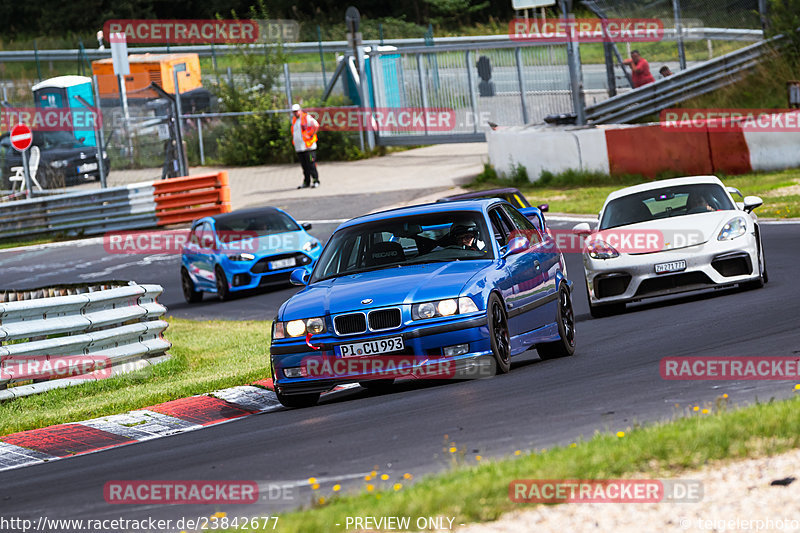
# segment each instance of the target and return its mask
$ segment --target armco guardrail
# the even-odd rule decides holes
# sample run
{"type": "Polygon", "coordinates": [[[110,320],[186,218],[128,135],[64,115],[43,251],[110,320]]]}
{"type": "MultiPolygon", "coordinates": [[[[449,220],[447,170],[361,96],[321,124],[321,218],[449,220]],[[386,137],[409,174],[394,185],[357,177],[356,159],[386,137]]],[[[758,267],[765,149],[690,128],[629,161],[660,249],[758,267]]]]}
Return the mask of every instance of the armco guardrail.
{"type": "Polygon", "coordinates": [[[0,239],[49,234],[80,235],[94,235],[112,231],[145,228],[190,221],[201,217],[231,211],[227,171],[223,172],[140,183],[121,187],[61,194],[31,199],[0,203],[0,239]]]}
{"type": "MultiPolygon", "coordinates": [[[[82,51],[77,49],[68,50],[46,50],[4,51],[0,52],[0,62],[36,61],[37,57],[39,61],[74,61],[81,53],[90,60],[107,58],[111,56],[110,50],[86,49],[82,51]]],[[[243,48],[263,49],[263,43],[253,45],[214,45],[158,46],[141,46],[129,47],[130,53],[196,53],[202,57],[208,57],[235,52],[243,48]]],[[[512,41],[508,34],[494,35],[450,37],[436,37],[434,47],[427,47],[428,52],[436,51],[441,46],[453,46],[460,50],[466,45],[476,49],[520,46],[520,42],[512,41]]],[[[755,41],[763,39],[762,30],[717,28],[687,28],[684,37],[685,41],[700,40],[755,41]]],[[[281,43],[282,48],[287,52],[300,53],[318,53],[320,48],[325,52],[344,52],[351,49],[346,41],[326,41],[321,43],[313,42],[281,43]]],[[[400,51],[407,47],[424,47],[426,43],[422,38],[408,38],[406,39],[364,40],[363,45],[374,47],[379,45],[396,46],[400,51]]],[[[675,41],[677,37],[674,28],[665,28],[663,41],[675,41]]]]}
{"type": "Polygon", "coordinates": [[[614,97],[586,108],[587,121],[592,124],[624,123],[653,114],[687,99],[704,94],[733,83],[758,64],[763,54],[767,52],[774,40],[754,44],[676,73],[666,78],[614,97]]]}
{"type": "Polygon", "coordinates": [[[0,390],[0,401],[35,394],[48,390],[80,384],[89,380],[137,369],[166,360],[171,344],[161,336],[168,325],[162,318],[167,309],[156,301],[163,290],[160,285],[131,285],[66,296],[45,297],[13,302],[0,303],[0,390]],[[81,375],[51,379],[45,381],[8,388],[8,384],[30,380],[30,374],[20,370],[21,365],[44,367],[47,361],[52,368],[71,357],[79,357],[84,361],[95,361],[104,368],[81,375]]]}

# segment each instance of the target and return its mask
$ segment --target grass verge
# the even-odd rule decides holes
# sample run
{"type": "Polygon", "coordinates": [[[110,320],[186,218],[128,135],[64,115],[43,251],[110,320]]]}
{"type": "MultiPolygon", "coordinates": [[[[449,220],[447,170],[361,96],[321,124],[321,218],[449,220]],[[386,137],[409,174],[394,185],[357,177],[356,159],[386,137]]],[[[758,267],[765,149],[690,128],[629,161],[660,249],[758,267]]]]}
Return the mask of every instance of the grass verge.
{"type": "Polygon", "coordinates": [[[370,481],[380,487],[356,495],[332,496],[331,489],[324,487],[314,491],[315,501],[311,508],[281,515],[278,530],[286,532],[314,532],[343,531],[346,516],[411,516],[412,529],[417,517],[455,517],[454,524],[495,520],[503,514],[529,505],[512,503],[508,496],[509,483],[516,479],[596,479],[630,477],[671,477],[686,469],[695,469],[714,461],[771,455],[800,446],[800,397],[782,401],[773,401],[735,410],[727,410],[728,398],[720,397],[713,406],[707,406],[709,412],[688,410],[689,415],[671,422],[639,428],[614,428],[624,430],[621,434],[597,434],[590,440],[566,447],[558,447],[539,453],[521,454],[498,460],[476,462],[474,456],[461,459],[458,467],[447,473],[428,476],[408,488],[395,486],[405,480],[370,481]]]}
{"type": "Polygon", "coordinates": [[[0,435],[124,412],[171,400],[212,391],[217,389],[245,384],[269,377],[269,362],[268,358],[270,321],[193,321],[173,317],[168,319],[170,324],[164,335],[173,345],[169,352],[172,356],[170,361],[133,373],[0,403],[0,435]]]}
{"type": "MultiPolygon", "coordinates": [[[[533,205],[549,203],[551,212],[597,215],[609,193],[623,187],[653,180],[647,177],[634,175],[614,176],[589,172],[569,171],[559,174],[543,173],[539,181],[530,184],[523,169],[518,169],[507,179],[501,179],[488,164],[482,174],[467,187],[477,190],[505,186],[517,186],[533,205]]],[[[800,217],[800,169],[790,169],[785,171],[752,173],[734,176],[719,175],[725,185],[736,187],[745,195],[756,195],[762,197],[764,204],[755,211],[761,217],[788,218],[800,217]]],[[[660,175],[658,179],[676,177],[676,175],[660,175]]]]}

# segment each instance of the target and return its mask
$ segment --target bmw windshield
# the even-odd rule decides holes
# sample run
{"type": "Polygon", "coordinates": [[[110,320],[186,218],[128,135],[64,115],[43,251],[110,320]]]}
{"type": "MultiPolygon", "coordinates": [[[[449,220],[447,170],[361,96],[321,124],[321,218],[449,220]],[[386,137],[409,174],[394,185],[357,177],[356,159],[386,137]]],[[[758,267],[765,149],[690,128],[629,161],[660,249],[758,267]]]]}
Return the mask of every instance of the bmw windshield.
{"type": "Polygon", "coordinates": [[[727,193],[721,186],[711,183],[690,184],[650,190],[623,196],[610,201],[604,210],[599,229],[605,229],[672,217],[706,212],[736,209],[727,193]]]}
{"type": "Polygon", "coordinates": [[[314,271],[311,282],[373,270],[416,264],[465,260],[494,259],[489,233],[481,212],[458,212],[450,211],[381,220],[347,227],[336,232],[325,248],[314,271]]]}

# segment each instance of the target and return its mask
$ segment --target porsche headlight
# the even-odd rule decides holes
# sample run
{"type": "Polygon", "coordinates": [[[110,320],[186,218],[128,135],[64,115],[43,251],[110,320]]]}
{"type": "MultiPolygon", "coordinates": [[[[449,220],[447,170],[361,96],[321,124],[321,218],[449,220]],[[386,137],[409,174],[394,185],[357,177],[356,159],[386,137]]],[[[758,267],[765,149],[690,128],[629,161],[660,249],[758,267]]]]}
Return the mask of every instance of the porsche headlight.
{"type": "Polygon", "coordinates": [[[451,298],[430,302],[426,302],[412,305],[412,319],[417,320],[438,317],[444,317],[459,314],[477,312],[478,308],[474,302],[470,297],[461,297],[457,299],[451,298]]]}
{"type": "Polygon", "coordinates": [[[719,234],[717,239],[720,241],[731,240],[741,236],[745,234],[747,230],[747,225],[746,220],[742,217],[737,217],[732,219],[725,224],[719,234]]]}
{"type": "Polygon", "coordinates": [[[606,242],[600,239],[594,239],[587,243],[586,249],[590,257],[594,259],[609,259],[619,257],[619,252],[606,242]]]}
{"type": "Polygon", "coordinates": [[[280,339],[305,336],[307,332],[313,335],[325,332],[325,323],[323,317],[312,317],[314,318],[293,320],[286,322],[274,322],[273,327],[273,339],[280,339]]]}
{"type": "Polygon", "coordinates": [[[62,168],[68,166],[69,162],[68,160],[54,160],[49,163],[51,167],[56,168],[62,168]]]}

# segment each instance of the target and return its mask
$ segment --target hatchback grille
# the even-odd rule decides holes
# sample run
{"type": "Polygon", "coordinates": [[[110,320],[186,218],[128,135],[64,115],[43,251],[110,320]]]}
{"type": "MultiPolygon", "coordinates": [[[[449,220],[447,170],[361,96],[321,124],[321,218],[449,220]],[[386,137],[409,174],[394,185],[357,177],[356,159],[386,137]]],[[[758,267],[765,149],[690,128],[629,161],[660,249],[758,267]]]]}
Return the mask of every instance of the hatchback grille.
{"type": "Polygon", "coordinates": [[[335,317],[334,322],[336,333],[344,335],[361,333],[366,331],[366,316],[362,313],[354,313],[350,314],[340,315],[335,317]]]}
{"type": "Polygon", "coordinates": [[[394,308],[392,309],[383,309],[370,312],[368,316],[370,330],[375,331],[395,328],[401,326],[401,313],[399,309],[394,308]]]}

